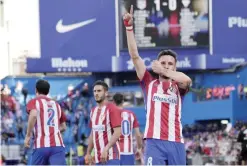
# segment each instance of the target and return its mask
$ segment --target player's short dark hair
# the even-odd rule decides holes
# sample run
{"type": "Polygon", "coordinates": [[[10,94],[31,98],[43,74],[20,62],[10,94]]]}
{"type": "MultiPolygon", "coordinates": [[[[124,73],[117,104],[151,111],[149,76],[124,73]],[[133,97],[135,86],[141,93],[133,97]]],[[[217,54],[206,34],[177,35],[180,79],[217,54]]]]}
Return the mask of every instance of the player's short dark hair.
{"type": "Polygon", "coordinates": [[[120,105],[124,102],[124,98],[123,94],[119,93],[117,93],[113,96],[113,100],[115,104],[119,106],[120,105]]]}
{"type": "Polygon", "coordinates": [[[157,59],[158,60],[163,56],[172,56],[175,60],[176,63],[177,61],[177,53],[174,51],[169,49],[167,50],[163,50],[158,54],[157,59]]]}
{"type": "Polygon", "coordinates": [[[49,93],[50,87],[50,83],[49,85],[48,81],[41,79],[37,81],[36,84],[36,89],[39,94],[47,95],[49,93]]]}
{"type": "Polygon", "coordinates": [[[106,90],[104,91],[108,91],[109,87],[108,86],[104,81],[99,80],[97,81],[93,84],[93,89],[96,85],[100,85],[104,87],[103,88],[106,90]]]}

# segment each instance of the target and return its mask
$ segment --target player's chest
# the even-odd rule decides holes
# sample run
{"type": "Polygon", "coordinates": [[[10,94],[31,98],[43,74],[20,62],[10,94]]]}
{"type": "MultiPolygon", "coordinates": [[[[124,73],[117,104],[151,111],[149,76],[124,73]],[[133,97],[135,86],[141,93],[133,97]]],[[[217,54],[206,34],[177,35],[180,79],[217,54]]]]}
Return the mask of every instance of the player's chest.
{"type": "Polygon", "coordinates": [[[171,82],[161,82],[155,81],[157,82],[154,82],[149,85],[149,89],[148,94],[153,102],[159,102],[171,104],[177,104],[179,95],[179,93],[177,85],[171,82]]]}
{"type": "Polygon", "coordinates": [[[103,111],[97,111],[93,113],[91,121],[92,121],[92,129],[95,131],[105,131],[110,124],[109,112],[107,111],[101,112],[103,111]]]}

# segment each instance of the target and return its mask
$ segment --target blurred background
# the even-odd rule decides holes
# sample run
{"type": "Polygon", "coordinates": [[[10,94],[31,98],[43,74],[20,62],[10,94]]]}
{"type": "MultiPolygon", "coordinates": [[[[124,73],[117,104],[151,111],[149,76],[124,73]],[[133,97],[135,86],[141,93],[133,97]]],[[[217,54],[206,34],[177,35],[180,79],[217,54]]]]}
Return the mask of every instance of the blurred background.
{"type": "Polygon", "coordinates": [[[108,97],[110,101],[115,92],[122,92],[125,97],[125,107],[135,112],[139,121],[142,133],[145,126],[145,108],[143,95],[137,79],[133,64],[129,58],[124,26],[122,22],[122,14],[129,10],[131,3],[134,7],[134,31],[140,55],[149,69],[152,61],[162,49],[174,49],[178,54],[177,69],[189,75],[193,82],[189,92],[183,100],[182,119],[188,165],[222,164],[229,165],[242,164],[242,160],[247,160],[247,148],[246,144],[247,136],[247,38],[247,23],[246,0],[152,0],[51,0],[0,0],[0,39],[1,119],[1,164],[29,164],[32,149],[25,149],[23,145],[27,124],[26,103],[35,96],[35,81],[41,78],[48,80],[51,85],[50,97],[58,101],[66,114],[68,127],[63,136],[66,147],[66,155],[67,163],[71,165],[84,164],[84,157],[87,146],[87,138],[90,132],[88,127],[90,110],[95,104],[92,94],[92,85],[95,80],[103,80],[110,86],[110,93],[108,97]]]}

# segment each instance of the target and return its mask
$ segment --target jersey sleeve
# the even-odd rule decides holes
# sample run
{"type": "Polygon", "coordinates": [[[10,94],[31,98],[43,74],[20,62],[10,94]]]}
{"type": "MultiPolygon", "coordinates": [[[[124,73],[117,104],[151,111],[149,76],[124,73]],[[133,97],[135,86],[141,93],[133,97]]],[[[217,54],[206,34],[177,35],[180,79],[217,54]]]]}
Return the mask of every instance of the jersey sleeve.
{"type": "Polygon", "coordinates": [[[29,114],[31,110],[37,109],[36,108],[36,101],[37,100],[33,99],[29,101],[26,108],[26,112],[29,114]]]}
{"type": "Polygon", "coordinates": [[[150,73],[148,73],[150,72],[146,70],[142,79],[141,81],[140,79],[140,83],[142,88],[146,93],[148,89],[148,85],[150,84],[150,82],[154,80],[154,79],[150,73]]]}
{"type": "Polygon", "coordinates": [[[64,122],[66,122],[66,116],[64,112],[65,111],[61,111],[60,124],[64,122]]]}
{"type": "Polygon", "coordinates": [[[89,123],[89,127],[92,128],[92,114],[93,108],[90,112],[90,118],[89,123]]]}
{"type": "Polygon", "coordinates": [[[189,87],[188,87],[185,89],[179,87],[178,83],[176,83],[180,94],[181,96],[182,97],[186,95],[189,91],[189,87]]]}
{"type": "Polygon", "coordinates": [[[110,123],[112,128],[119,127],[121,126],[121,110],[112,104],[111,104],[109,109],[110,123]]]}
{"type": "Polygon", "coordinates": [[[133,113],[134,118],[133,127],[134,128],[135,128],[139,127],[139,123],[135,114],[133,113]]]}

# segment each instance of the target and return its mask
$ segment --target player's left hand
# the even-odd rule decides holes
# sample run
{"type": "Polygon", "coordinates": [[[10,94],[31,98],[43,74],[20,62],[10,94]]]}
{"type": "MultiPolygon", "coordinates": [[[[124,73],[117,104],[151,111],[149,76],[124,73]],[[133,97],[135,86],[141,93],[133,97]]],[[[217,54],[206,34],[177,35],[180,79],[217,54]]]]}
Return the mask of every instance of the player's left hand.
{"type": "Polygon", "coordinates": [[[164,68],[158,60],[154,60],[152,63],[152,69],[154,73],[155,71],[155,73],[160,75],[162,72],[163,70],[164,72],[164,68]]]}
{"type": "Polygon", "coordinates": [[[108,154],[108,149],[106,148],[104,148],[101,154],[101,158],[100,159],[102,163],[106,163],[107,162],[108,154]]]}
{"type": "Polygon", "coordinates": [[[25,149],[26,148],[30,148],[30,137],[28,136],[26,136],[24,142],[25,149]]]}
{"type": "Polygon", "coordinates": [[[140,160],[143,156],[142,155],[142,149],[137,149],[137,151],[135,153],[136,160],[140,160]]]}

